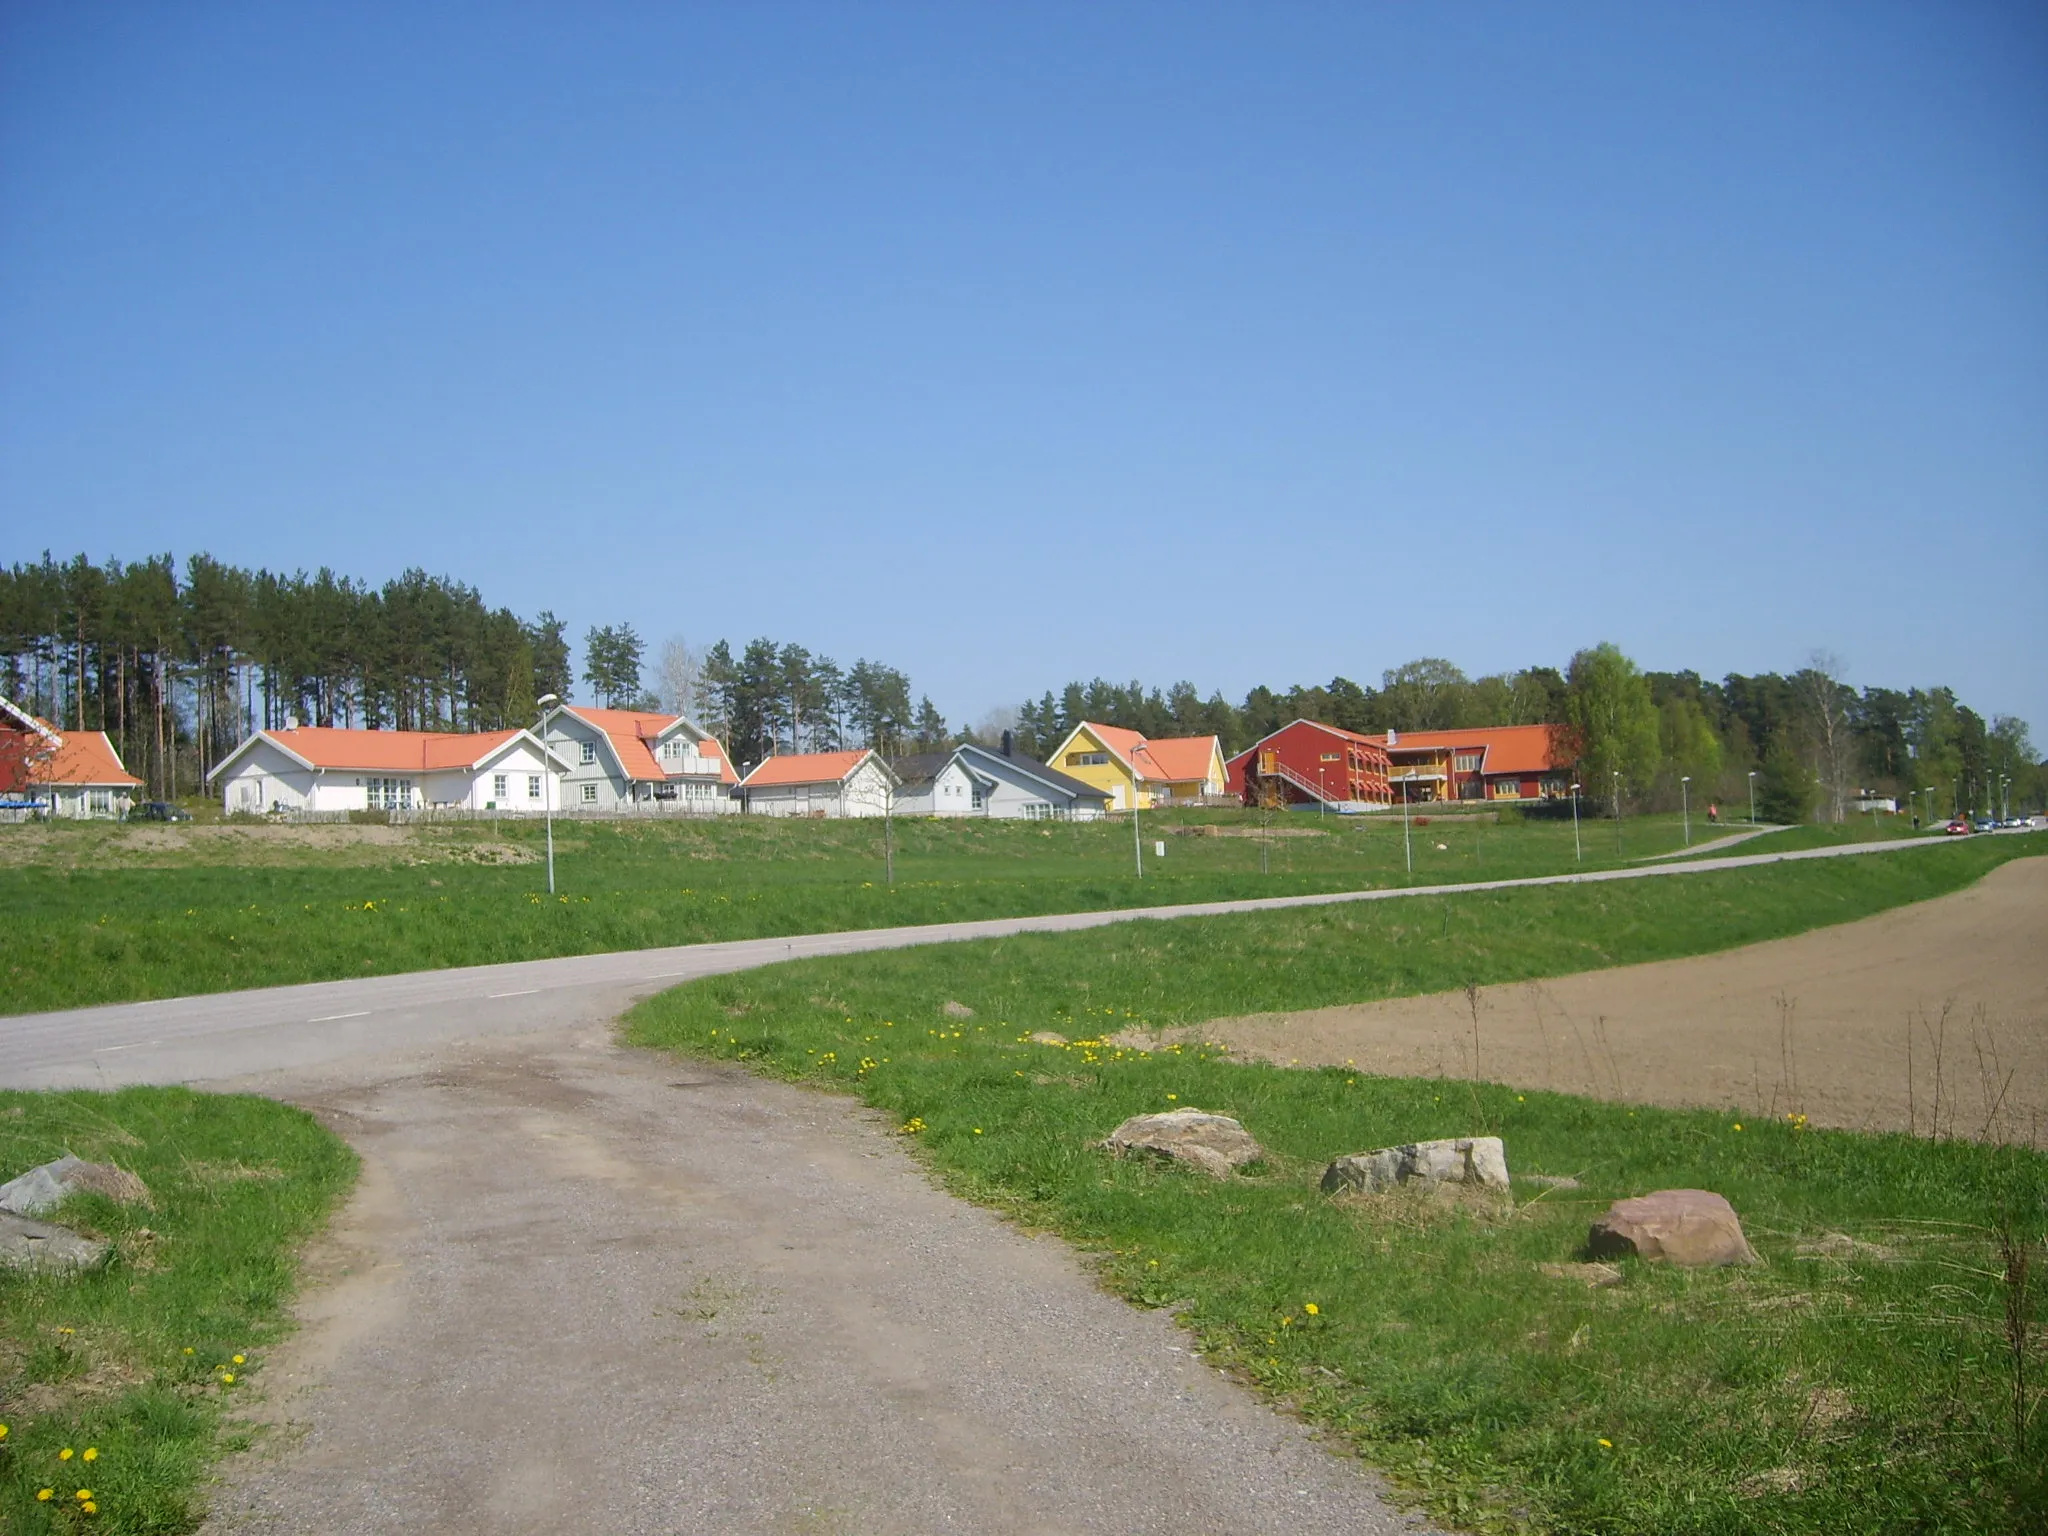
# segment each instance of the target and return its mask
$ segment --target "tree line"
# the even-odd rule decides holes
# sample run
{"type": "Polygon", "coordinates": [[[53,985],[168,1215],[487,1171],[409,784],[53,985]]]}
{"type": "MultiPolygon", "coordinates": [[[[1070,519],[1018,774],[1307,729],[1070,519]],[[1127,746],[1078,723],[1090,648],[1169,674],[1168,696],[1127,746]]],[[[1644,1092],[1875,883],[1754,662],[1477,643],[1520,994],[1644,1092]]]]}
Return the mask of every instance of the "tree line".
{"type": "Polygon", "coordinates": [[[1542,666],[1472,678],[1446,659],[1421,658],[1384,671],[1376,688],[1339,676],[1321,685],[1251,688],[1240,705],[1184,681],[1163,690],[1095,678],[993,714],[973,733],[987,740],[1011,729],[1022,750],[1042,758],[1083,719],[1138,730],[1151,737],[1215,734],[1229,756],[1295,719],[1306,718],[1367,734],[1525,724],[1553,724],[1564,760],[1574,763],[1586,795],[1653,810],[1717,799],[1744,806],[1753,785],[1760,815],[1787,822],[1847,816],[1859,789],[1901,799],[1921,814],[2039,806],[2048,783],[2023,721],[2006,715],[1986,720],[1948,689],[1851,688],[1841,680],[1841,663],[1823,652],[1791,674],[1728,675],[1717,683],[1692,672],[1646,672],[1612,643],[1579,651],[1563,670],[1542,666]]]}

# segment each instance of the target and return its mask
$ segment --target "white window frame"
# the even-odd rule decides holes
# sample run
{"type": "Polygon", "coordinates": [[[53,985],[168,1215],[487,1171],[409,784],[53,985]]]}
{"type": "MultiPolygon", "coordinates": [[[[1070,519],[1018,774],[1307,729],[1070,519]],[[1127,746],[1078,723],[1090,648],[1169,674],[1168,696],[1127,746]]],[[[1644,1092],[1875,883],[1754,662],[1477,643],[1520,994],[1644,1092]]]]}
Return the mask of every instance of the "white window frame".
{"type": "Polygon", "coordinates": [[[594,764],[596,759],[596,748],[594,742],[585,740],[580,745],[579,763],[586,765],[594,764]]]}

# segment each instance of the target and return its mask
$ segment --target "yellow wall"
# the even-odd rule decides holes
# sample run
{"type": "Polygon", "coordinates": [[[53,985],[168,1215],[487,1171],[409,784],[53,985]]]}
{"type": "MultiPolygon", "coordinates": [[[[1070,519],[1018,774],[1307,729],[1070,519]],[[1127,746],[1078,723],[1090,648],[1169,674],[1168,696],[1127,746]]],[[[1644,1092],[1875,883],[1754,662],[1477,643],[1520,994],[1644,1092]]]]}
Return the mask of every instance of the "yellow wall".
{"type": "MultiPolygon", "coordinates": [[[[1116,754],[1084,727],[1078,727],[1047,762],[1049,767],[1111,794],[1111,810],[1129,809],[1134,786],[1133,776],[1116,754]],[[1099,764],[1073,764],[1068,761],[1070,754],[1103,753],[1107,761],[1099,764]]],[[[1139,809],[1149,809],[1151,804],[1150,790],[1142,790],[1138,795],[1139,809]]]]}

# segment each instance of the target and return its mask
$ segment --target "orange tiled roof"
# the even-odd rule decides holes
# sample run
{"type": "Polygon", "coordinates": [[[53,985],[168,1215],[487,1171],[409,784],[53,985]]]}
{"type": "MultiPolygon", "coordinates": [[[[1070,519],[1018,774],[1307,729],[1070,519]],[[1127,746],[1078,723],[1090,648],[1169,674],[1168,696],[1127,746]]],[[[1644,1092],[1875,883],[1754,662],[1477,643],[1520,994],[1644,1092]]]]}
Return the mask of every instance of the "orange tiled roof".
{"type": "MultiPolygon", "coordinates": [[[[570,706],[563,710],[605,733],[629,781],[665,783],[669,776],[654,754],[655,743],[684,717],[662,713],[570,706]]],[[[697,740],[699,754],[719,761],[721,781],[730,785],[737,780],[719,742],[708,737],[697,740]]]]}
{"type": "Polygon", "coordinates": [[[32,719],[43,735],[30,731],[10,731],[6,734],[23,738],[23,747],[1,753],[9,778],[22,781],[5,786],[9,794],[29,787],[53,785],[81,787],[140,787],[142,781],[127,773],[106,733],[98,731],[62,731],[42,719],[9,711],[19,718],[32,719]]]}
{"type": "Polygon", "coordinates": [[[815,783],[842,783],[863,760],[873,755],[868,749],[835,752],[770,756],[760,764],[741,782],[748,788],[815,783]]]}
{"type": "Polygon", "coordinates": [[[473,767],[520,733],[516,729],[481,733],[417,732],[317,727],[300,727],[262,732],[276,744],[320,769],[419,772],[473,767]]]}
{"type": "MultiPolygon", "coordinates": [[[[1539,773],[1566,766],[1554,745],[1554,726],[1543,724],[1453,730],[1400,732],[1390,751],[1399,752],[1408,747],[1437,750],[1462,749],[1483,751],[1482,771],[1486,774],[1539,773]]],[[[1377,738],[1378,744],[1385,746],[1384,738],[1377,738]]]]}
{"type": "Polygon", "coordinates": [[[1213,736],[1171,738],[1147,741],[1142,754],[1150,759],[1155,769],[1148,777],[1174,782],[1207,780],[1216,756],[1217,741],[1213,736]]]}

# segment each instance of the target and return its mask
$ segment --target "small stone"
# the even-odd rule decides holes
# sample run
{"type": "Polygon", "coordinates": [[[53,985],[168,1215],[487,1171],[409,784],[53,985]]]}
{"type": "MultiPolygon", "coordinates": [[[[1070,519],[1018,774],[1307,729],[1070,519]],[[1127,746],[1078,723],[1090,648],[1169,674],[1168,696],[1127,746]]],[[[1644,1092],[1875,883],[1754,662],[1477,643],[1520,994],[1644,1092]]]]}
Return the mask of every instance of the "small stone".
{"type": "Polygon", "coordinates": [[[1510,1185],[1503,1144],[1499,1137],[1476,1137],[1426,1141],[1341,1157],[1329,1164],[1320,1184],[1325,1194],[1353,1190],[1376,1194],[1413,1181],[1429,1186],[1447,1183],[1467,1184],[1506,1191],[1510,1185]]]}
{"type": "Polygon", "coordinates": [[[1576,1178],[1569,1176],[1559,1176],[1531,1173],[1515,1175],[1516,1181],[1542,1188],[1569,1191],[1581,1188],[1580,1182],[1576,1178]]]}
{"type": "Polygon", "coordinates": [[[108,1245],[59,1226],[37,1222],[10,1212],[0,1212],[0,1267],[41,1271],[46,1273],[67,1272],[94,1267],[106,1256],[108,1245]]]}
{"type": "Polygon", "coordinates": [[[53,1209],[74,1193],[97,1193],[119,1203],[152,1204],[149,1191],[139,1177],[112,1164],[88,1162],[69,1154],[53,1162],[41,1165],[0,1186],[0,1212],[33,1217],[53,1209]]]}
{"type": "Polygon", "coordinates": [[[1686,1268],[1761,1263],[1747,1241],[1736,1214],[1724,1197],[1708,1191],[1681,1189],[1661,1191],[1615,1202],[1590,1230],[1588,1254],[1599,1259],[1633,1254],[1651,1262],[1666,1262],[1686,1268]]]}
{"type": "Polygon", "coordinates": [[[1119,1154],[1142,1152],[1183,1162],[1219,1178],[1229,1177],[1235,1169],[1263,1157],[1265,1152],[1239,1121],[1230,1117],[1190,1107],[1161,1113],[1134,1116],[1119,1125],[1101,1145],[1119,1154]]]}
{"type": "Polygon", "coordinates": [[[941,1004],[940,1013],[948,1020],[960,1021],[971,1020],[977,1016],[973,1008],[957,1001],[948,1000],[941,1004]]]}
{"type": "Polygon", "coordinates": [[[1028,1039],[1032,1042],[1046,1045],[1063,1046],[1068,1043],[1066,1037],[1056,1032],[1043,1030],[1031,1033],[1028,1039]]]}
{"type": "Polygon", "coordinates": [[[1589,1262],[1585,1263],[1543,1263],[1536,1266],[1540,1272],[1552,1278],[1571,1280],[1591,1288],[1602,1288],[1623,1283],[1625,1277],[1621,1271],[1604,1263],[1589,1262]]]}

